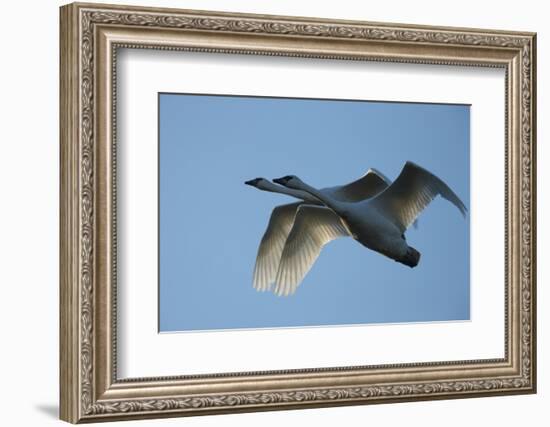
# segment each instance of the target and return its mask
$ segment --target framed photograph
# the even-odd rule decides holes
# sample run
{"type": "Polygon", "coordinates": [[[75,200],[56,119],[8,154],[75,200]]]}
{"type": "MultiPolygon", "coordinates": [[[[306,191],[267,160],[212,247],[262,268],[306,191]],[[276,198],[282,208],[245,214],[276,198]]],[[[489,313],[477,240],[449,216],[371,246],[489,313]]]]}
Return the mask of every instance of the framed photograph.
{"type": "Polygon", "coordinates": [[[76,3],[61,7],[61,152],[60,415],[65,422],[85,422],[528,393],[536,392],[536,235],[535,106],[536,38],[534,33],[420,26],[76,3]]]}

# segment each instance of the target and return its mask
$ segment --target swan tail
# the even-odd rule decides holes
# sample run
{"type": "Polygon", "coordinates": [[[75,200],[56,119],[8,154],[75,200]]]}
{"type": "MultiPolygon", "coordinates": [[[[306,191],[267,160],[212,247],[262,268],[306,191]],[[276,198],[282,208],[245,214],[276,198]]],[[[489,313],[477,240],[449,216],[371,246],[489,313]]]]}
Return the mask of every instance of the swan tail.
{"type": "Polygon", "coordinates": [[[398,259],[396,259],[396,261],[412,268],[416,267],[418,265],[421,255],[417,250],[412,247],[409,246],[405,255],[398,259]]]}

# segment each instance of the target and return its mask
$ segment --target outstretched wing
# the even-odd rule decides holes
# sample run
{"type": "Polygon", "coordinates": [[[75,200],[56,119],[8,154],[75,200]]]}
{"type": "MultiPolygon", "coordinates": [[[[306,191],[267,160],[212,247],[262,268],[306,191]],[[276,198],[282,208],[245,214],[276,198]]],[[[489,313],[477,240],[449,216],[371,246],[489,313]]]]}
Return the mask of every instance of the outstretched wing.
{"type": "Polygon", "coordinates": [[[301,203],[293,203],[278,206],[273,209],[267,228],[262,238],[258,251],[253,276],[253,285],[256,290],[261,291],[270,290],[275,280],[280,258],[284,247],[285,242],[292,227],[297,210],[301,203]]]}
{"type": "Polygon", "coordinates": [[[325,244],[337,238],[350,235],[342,223],[339,216],[328,208],[310,205],[303,205],[298,208],[292,229],[286,241],[279,265],[275,281],[276,285],[275,291],[276,295],[288,295],[294,293],[301,282],[316,260],[325,244]]]}
{"type": "Polygon", "coordinates": [[[392,219],[401,230],[403,232],[413,223],[418,216],[436,196],[440,195],[449,201],[457,207],[464,216],[467,210],[464,204],[452,190],[439,178],[423,168],[409,161],[405,165],[397,179],[384,191],[377,196],[372,200],[372,204],[387,217],[392,219]]]}
{"type": "Polygon", "coordinates": [[[365,175],[357,180],[345,185],[340,186],[327,189],[331,196],[341,201],[351,202],[355,202],[367,199],[375,196],[387,188],[392,183],[386,177],[376,170],[371,168],[365,175]]]}

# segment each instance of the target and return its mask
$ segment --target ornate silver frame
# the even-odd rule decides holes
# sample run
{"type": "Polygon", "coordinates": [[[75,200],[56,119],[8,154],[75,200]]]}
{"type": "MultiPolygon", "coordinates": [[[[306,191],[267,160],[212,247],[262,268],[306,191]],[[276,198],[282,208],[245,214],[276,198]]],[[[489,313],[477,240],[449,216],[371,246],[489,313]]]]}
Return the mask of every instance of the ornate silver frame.
{"type": "Polygon", "coordinates": [[[71,423],[189,415],[482,396],[500,394],[534,393],[536,389],[535,290],[536,271],[535,70],[536,35],[532,33],[344,21],[91,4],[73,4],[61,7],[60,135],[61,139],[60,346],[60,418],[71,423]],[[116,189],[114,178],[116,169],[115,130],[116,75],[114,71],[117,47],[146,48],[341,59],[503,67],[506,71],[506,174],[504,178],[506,187],[506,337],[504,359],[262,372],[167,378],[116,379],[116,189]]]}

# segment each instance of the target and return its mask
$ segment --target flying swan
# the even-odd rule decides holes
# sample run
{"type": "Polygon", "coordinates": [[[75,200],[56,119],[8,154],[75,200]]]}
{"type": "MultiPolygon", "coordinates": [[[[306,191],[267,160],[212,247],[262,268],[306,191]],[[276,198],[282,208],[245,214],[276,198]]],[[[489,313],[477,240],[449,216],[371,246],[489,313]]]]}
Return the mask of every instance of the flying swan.
{"type": "MultiPolygon", "coordinates": [[[[284,194],[302,200],[299,202],[277,206],[273,210],[266,230],[261,240],[256,260],[253,276],[253,287],[260,292],[270,290],[274,282],[285,243],[294,223],[298,208],[311,205],[318,205],[320,209],[327,210],[326,215],[331,216],[334,223],[340,223],[339,217],[323,205],[318,199],[307,192],[276,185],[264,178],[257,178],[244,183],[264,191],[284,194]]],[[[374,196],[387,188],[390,183],[381,173],[373,169],[369,170],[364,176],[348,184],[321,189],[319,192],[336,200],[347,202],[357,202],[374,196]]],[[[307,209],[301,216],[307,215],[307,209]]]]}
{"type": "Polygon", "coordinates": [[[410,267],[415,267],[419,262],[420,254],[417,250],[407,244],[404,234],[406,230],[435,197],[440,195],[455,205],[465,217],[467,210],[464,204],[452,190],[440,179],[422,167],[408,161],[395,181],[383,191],[374,197],[359,202],[348,202],[339,200],[308,185],[292,174],[272,181],[291,189],[305,192],[321,201],[328,209],[311,205],[299,206],[293,226],[289,234],[281,256],[275,280],[275,293],[279,295],[293,294],[318,257],[323,246],[336,238],[350,236],[366,247],[410,267]],[[339,221],[334,220],[335,215],[339,221]]]}

